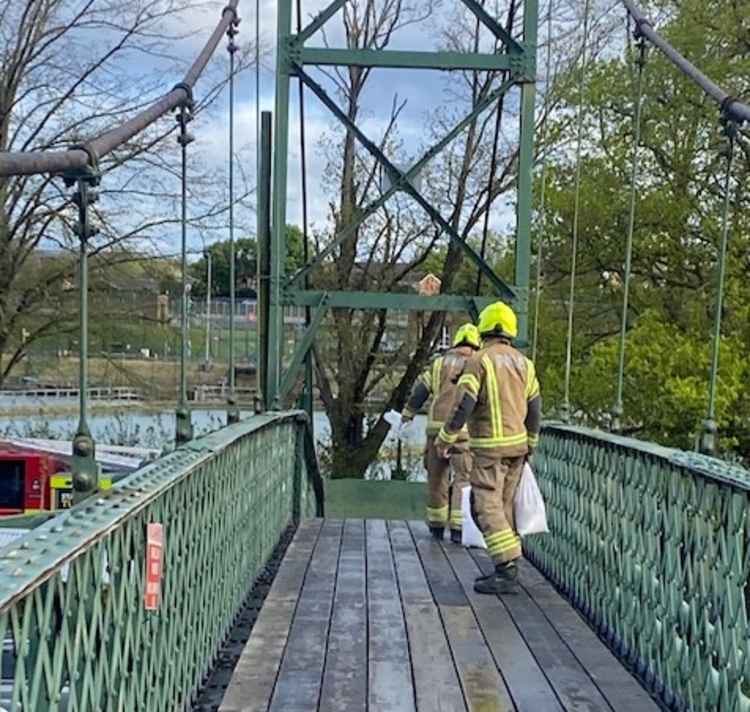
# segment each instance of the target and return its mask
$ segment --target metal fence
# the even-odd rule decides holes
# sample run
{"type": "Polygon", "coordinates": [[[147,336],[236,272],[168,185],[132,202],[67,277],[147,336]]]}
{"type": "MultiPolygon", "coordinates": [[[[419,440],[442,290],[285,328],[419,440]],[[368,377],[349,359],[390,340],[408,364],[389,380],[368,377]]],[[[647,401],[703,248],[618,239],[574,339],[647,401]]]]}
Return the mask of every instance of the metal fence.
{"type": "Polygon", "coordinates": [[[157,712],[184,709],[205,678],[245,596],[286,526],[297,516],[322,515],[323,491],[304,414],[292,412],[257,416],[195,440],[119,483],[108,498],[91,500],[56,517],[0,552],[0,642],[4,640],[0,707],[15,712],[119,710],[157,712]],[[148,523],[161,523],[165,534],[161,602],[157,610],[144,610],[146,533],[148,523]]]}
{"type": "Polygon", "coordinates": [[[748,575],[750,571],[750,472],[710,458],[582,428],[555,425],[546,427],[534,465],[548,506],[551,534],[528,539],[527,556],[564,592],[656,695],[674,710],[737,712],[748,709],[750,674],[750,630],[748,626],[748,575]]]}

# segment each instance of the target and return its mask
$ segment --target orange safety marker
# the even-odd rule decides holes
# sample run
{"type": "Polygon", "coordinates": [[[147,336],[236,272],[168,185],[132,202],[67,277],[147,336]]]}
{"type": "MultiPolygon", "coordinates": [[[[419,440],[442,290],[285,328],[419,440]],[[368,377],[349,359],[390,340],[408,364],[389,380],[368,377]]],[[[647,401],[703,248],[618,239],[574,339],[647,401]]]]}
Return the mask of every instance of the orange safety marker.
{"type": "Polygon", "coordinates": [[[147,528],[146,558],[144,604],[145,610],[157,610],[161,601],[161,586],[163,566],[163,526],[159,523],[148,523],[147,528]]]}

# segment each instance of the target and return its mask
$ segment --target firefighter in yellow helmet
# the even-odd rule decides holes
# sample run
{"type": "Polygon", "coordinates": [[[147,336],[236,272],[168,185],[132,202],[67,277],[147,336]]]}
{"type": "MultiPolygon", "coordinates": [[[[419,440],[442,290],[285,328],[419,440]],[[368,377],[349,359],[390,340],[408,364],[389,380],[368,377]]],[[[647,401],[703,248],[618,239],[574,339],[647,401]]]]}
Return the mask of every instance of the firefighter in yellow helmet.
{"type": "Polygon", "coordinates": [[[453,341],[453,347],[442,356],[435,358],[418,380],[402,415],[404,420],[409,421],[426,401],[432,396],[426,431],[427,441],[425,449],[424,462],[428,475],[427,521],[433,536],[442,540],[446,525],[450,523],[451,539],[454,543],[461,543],[462,515],[461,505],[463,488],[468,485],[471,468],[471,459],[468,446],[468,432],[466,428],[459,429],[451,446],[442,456],[438,456],[435,445],[435,438],[453,407],[458,387],[458,381],[466,364],[480,346],[479,332],[474,324],[468,323],[458,328],[453,341]],[[452,468],[454,476],[452,490],[449,503],[449,477],[452,468]]]}
{"type": "Polygon", "coordinates": [[[485,308],[480,315],[478,326],[482,339],[482,346],[467,364],[458,384],[458,392],[454,407],[437,437],[438,452],[445,452],[460,439],[467,424],[473,464],[470,480],[472,488],[472,510],[495,566],[494,572],[488,576],[478,578],[474,586],[477,592],[486,594],[511,593],[517,589],[517,571],[515,562],[522,554],[521,541],[514,527],[513,501],[525,461],[538,442],[541,420],[541,403],[540,390],[533,362],[512,346],[511,341],[517,334],[517,321],[514,311],[503,302],[496,302],[485,308]]]}

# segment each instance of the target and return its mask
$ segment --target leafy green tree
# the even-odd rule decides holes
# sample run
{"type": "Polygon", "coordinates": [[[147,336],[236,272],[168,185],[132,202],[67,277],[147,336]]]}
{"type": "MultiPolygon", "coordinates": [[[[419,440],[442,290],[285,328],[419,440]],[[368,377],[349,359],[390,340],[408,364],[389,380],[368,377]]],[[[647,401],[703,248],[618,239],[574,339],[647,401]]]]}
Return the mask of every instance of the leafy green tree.
{"type": "MultiPolygon", "coordinates": [[[[213,243],[208,249],[212,258],[212,294],[216,296],[228,297],[230,290],[230,244],[228,240],[213,243]]],[[[257,242],[255,237],[235,239],[235,272],[238,283],[246,277],[255,278],[257,267],[257,242]]],[[[287,272],[292,272],[303,266],[304,243],[302,231],[296,226],[288,224],[286,246],[287,251],[286,268],[287,272]]],[[[192,293],[197,296],[205,296],[207,285],[207,259],[205,255],[190,266],[190,273],[192,280],[192,293]]]]}
{"type": "MultiPolygon", "coordinates": [[[[725,165],[718,108],[659,54],[650,51],[645,72],[640,175],[637,186],[632,280],[626,358],[625,429],[634,435],[678,447],[692,447],[706,412],[710,348],[716,300],[716,272],[720,237],[725,165]]],[[[573,350],[572,406],[578,415],[597,425],[608,426],[615,390],[632,149],[635,71],[632,46],[624,56],[593,63],[588,70],[583,100],[585,117],[573,350]]],[[[750,260],[750,217],[747,188],[750,171],[750,143],[746,132],[740,132],[731,190],[731,231],[723,322],[717,412],[722,448],[731,456],[750,454],[748,387],[750,376],[742,355],[750,351],[750,286],[746,277],[750,260]]],[[[539,224],[544,225],[544,287],[541,306],[539,365],[544,383],[548,411],[554,412],[562,402],[573,216],[575,200],[573,156],[567,150],[553,157],[548,172],[546,211],[539,224]]],[[[658,29],[708,75],[718,79],[730,93],[741,94],[750,70],[750,50],[735,6],[727,1],[658,2],[669,20],[658,29]]],[[[567,96],[570,110],[578,103],[577,95],[567,96]]]]}

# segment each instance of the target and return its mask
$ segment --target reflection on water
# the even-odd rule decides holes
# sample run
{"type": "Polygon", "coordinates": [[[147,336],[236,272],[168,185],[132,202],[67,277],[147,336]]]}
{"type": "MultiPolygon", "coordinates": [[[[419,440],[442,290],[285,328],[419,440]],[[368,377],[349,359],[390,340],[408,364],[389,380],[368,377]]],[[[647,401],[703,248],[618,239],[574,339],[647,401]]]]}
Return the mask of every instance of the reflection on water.
{"type": "MultiPolygon", "coordinates": [[[[115,445],[139,446],[157,449],[170,449],[174,446],[175,418],[173,409],[156,412],[141,411],[130,409],[89,416],[88,423],[95,441],[115,445]]],[[[78,421],[77,414],[48,416],[40,415],[6,416],[0,418],[0,437],[35,437],[53,439],[72,440],[78,421]]],[[[422,464],[421,452],[425,441],[424,433],[425,417],[417,416],[413,440],[403,445],[401,450],[402,468],[410,473],[409,479],[424,480],[426,476],[422,464]]],[[[374,479],[390,479],[391,473],[396,467],[398,443],[394,435],[389,434],[383,444],[377,461],[370,466],[366,477],[374,479]]],[[[196,435],[206,434],[226,425],[226,411],[217,409],[192,410],[192,418],[196,435]]],[[[314,417],[315,441],[324,446],[330,443],[331,434],[329,420],[324,412],[315,412],[314,417]]],[[[250,417],[253,413],[247,412],[242,417],[250,417]]]]}

